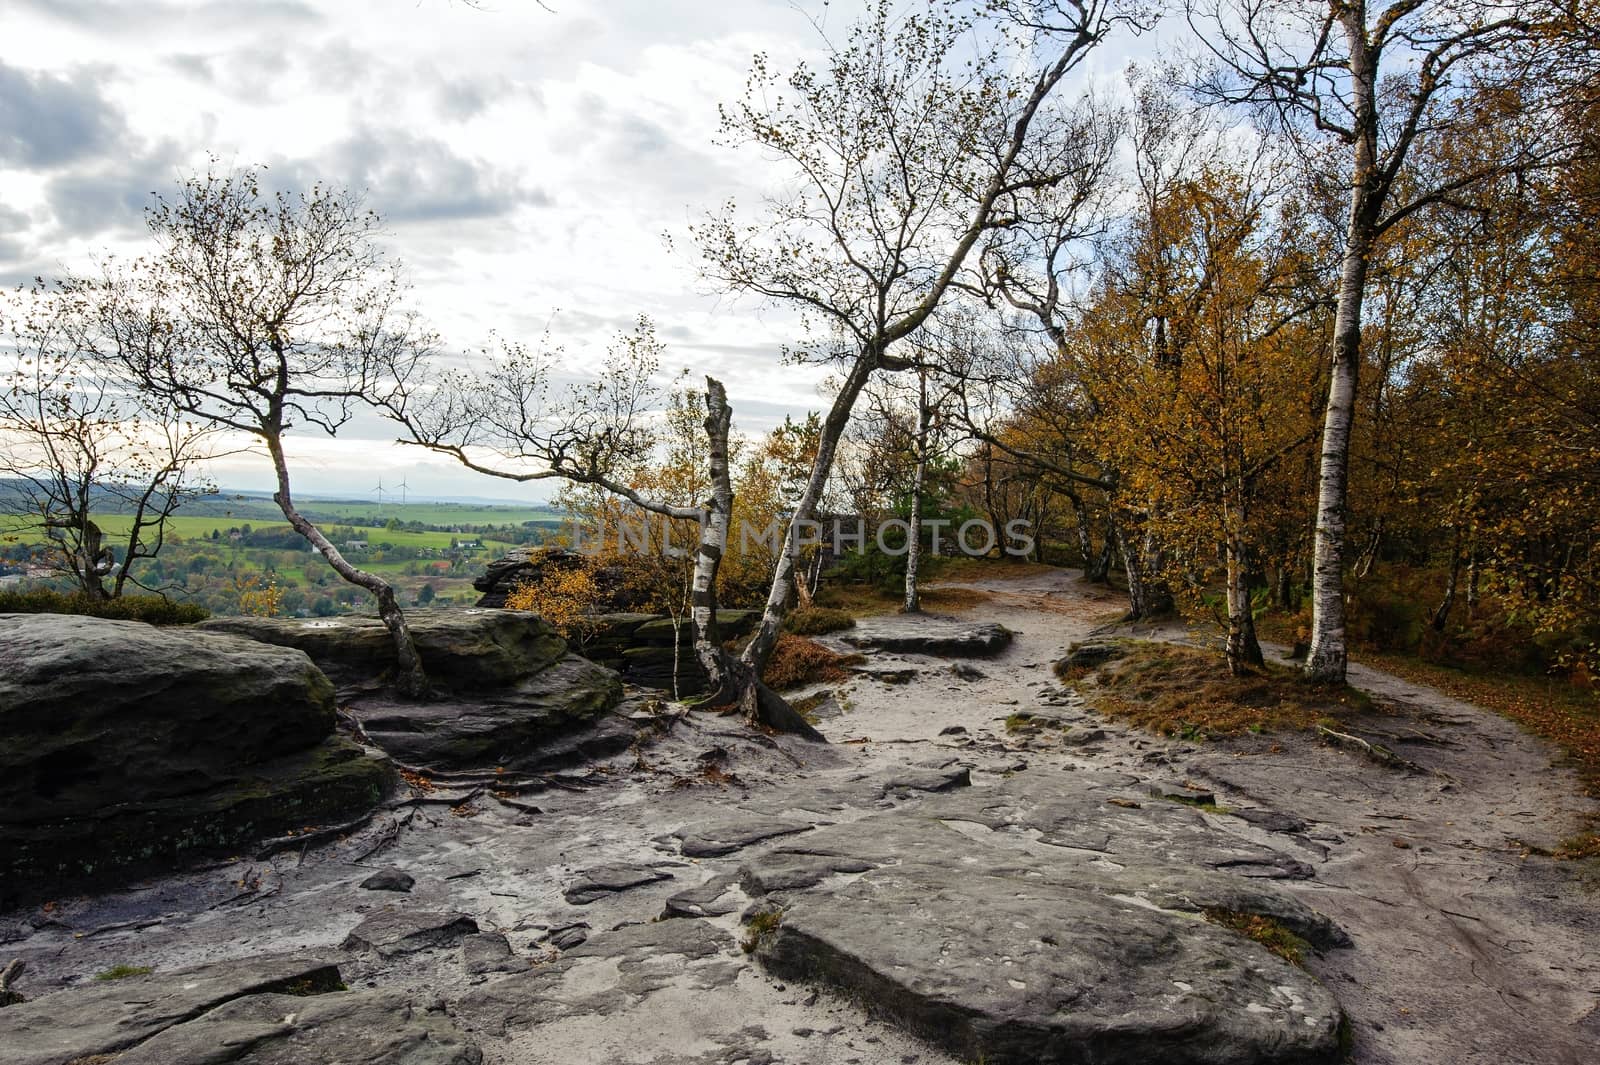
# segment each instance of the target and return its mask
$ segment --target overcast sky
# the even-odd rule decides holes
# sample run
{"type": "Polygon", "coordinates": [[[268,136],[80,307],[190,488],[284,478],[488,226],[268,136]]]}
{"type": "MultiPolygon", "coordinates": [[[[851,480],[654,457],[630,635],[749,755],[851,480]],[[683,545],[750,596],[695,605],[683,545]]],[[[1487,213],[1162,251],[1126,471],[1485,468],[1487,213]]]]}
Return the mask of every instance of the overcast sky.
{"type": "MultiPolygon", "coordinates": [[[[492,330],[532,340],[548,325],[580,369],[640,312],[652,315],[669,346],[668,364],[722,375],[743,431],[762,432],[786,413],[820,407],[817,372],[779,364],[779,350],[795,329],[786,315],[714,293],[698,280],[686,241],[670,251],[664,240],[731,195],[749,203],[780,178],[758,155],[715,145],[718,103],[738,98],[752,54],[764,50],[781,69],[820,47],[806,12],[825,10],[810,0],[547,0],[492,0],[480,10],[446,0],[0,0],[0,280],[9,285],[83,264],[94,253],[138,247],[145,204],[215,154],[226,164],[266,164],[283,181],[320,179],[365,190],[415,286],[414,303],[457,348],[476,348],[492,330]]],[[[381,423],[363,422],[333,441],[303,437],[293,446],[304,491],[365,495],[378,479],[406,478],[412,494],[543,498],[549,490],[484,479],[388,443],[381,423]]],[[[271,473],[264,461],[247,458],[221,464],[214,474],[228,487],[268,488],[271,473]]],[[[832,26],[841,27],[855,7],[846,0],[826,11],[832,26]]]]}

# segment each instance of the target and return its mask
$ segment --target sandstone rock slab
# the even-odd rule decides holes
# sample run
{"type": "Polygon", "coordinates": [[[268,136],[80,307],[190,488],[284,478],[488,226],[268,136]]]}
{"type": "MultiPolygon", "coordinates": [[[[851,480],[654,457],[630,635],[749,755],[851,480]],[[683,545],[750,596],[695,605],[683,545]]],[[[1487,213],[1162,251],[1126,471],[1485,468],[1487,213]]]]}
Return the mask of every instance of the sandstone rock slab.
{"type": "Polygon", "coordinates": [[[483,1053],[460,1032],[440,1008],[420,1008],[403,993],[386,989],[301,997],[278,994],[261,994],[238,999],[165,1031],[115,1059],[117,1065],[303,1065],[314,1062],[380,1063],[384,1065],[482,1065],[483,1053]]]}
{"type": "Polygon", "coordinates": [[[385,958],[451,945],[478,931],[478,925],[472,917],[462,914],[404,910],[383,910],[368,916],[349,933],[341,945],[342,949],[358,952],[375,952],[385,958]]]}
{"type": "MultiPolygon", "coordinates": [[[[523,611],[470,609],[462,610],[413,610],[406,617],[430,682],[453,691],[478,692],[499,689],[534,674],[558,661],[567,651],[566,641],[537,614],[523,611]]],[[[339,684],[370,684],[393,671],[394,647],[386,627],[375,615],[303,619],[243,617],[212,618],[195,626],[202,631],[229,633],[303,651],[339,684]]]]}
{"type": "Polygon", "coordinates": [[[0,1065],[65,1065],[78,1059],[123,1051],[231,1001],[251,995],[290,990],[306,995],[334,990],[341,980],[337,967],[325,959],[303,956],[271,956],[230,961],[121,979],[58,992],[0,1010],[0,1065]]]}
{"type": "Polygon", "coordinates": [[[1115,640],[1085,640],[1069,646],[1067,653],[1056,665],[1057,675],[1063,675],[1070,671],[1088,671],[1125,656],[1127,652],[1127,645],[1115,640]]]}
{"type": "Polygon", "coordinates": [[[93,811],[114,795],[121,801],[189,794],[232,779],[237,766],[259,763],[315,746],[335,729],[334,691],[330,683],[303,653],[225,635],[123,621],[50,614],[6,614],[0,622],[0,820],[21,822],[93,811]]]}
{"type": "Polygon", "coordinates": [[[735,817],[710,821],[698,822],[685,827],[679,834],[681,850],[685,857],[699,858],[724,856],[761,841],[808,831],[814,826],[810,822],[767,818],[744,818],[735,817]]]}
{"type": "Polygon", "coordinates": [[[462,961],[467,973],[478,975],[489,973],[518,971],[527,967],[527,961],[516,957],[508,940],[503,934],[495,932],[468,934],[462,941],[462,961]]]}
{"type": "Polygon", "coordinates": [[[1083,837],[1085,805],[1128,786],[1118,775],[1085,775],[1067,795],[1014,778],[992,788],[963,790],[786,841],[745,860],[741,884],[778,923],[755,934],[755,956],[774,976],[823,984],[870,1004],[884,1016],[960,1057],[1007,1065],[1035,1063],[1203,1065],[1330,1062],[1338,1059],[1341,1012],[1332,995],[1309,975],[1244,937],[1205,919],[1207,912],[1266,916],[1324,949],[1349,942],[1335,925],[1271,883],[1198,862],[1202,836],[1223,863],[1244,856],[1262,867],[1274,862],[1260,847],[1210,826],[1196,810],[1165,804],[1158,810],[1109,806],[1092,842],[1083,837]]]}
{"type": "MultiPolygon", "coordinates": [[[[512,976],[487,982],[454,1002],[456,1012],[476,1026],[500,1032],[582,1016],[613,1016],[622,1014],[656,992],[675,985],[696,992],[714,991],[731,983],[744,966],[732,935],[700,919],[681,919],[633,925],[595,935],[565,951],[559,959],[512,976]]],[[[718,1000],[698,995],[715,1012],[718,1000]]]]}
{"type": "Polygon", "coordinates": [[[437,771],[567,762],[628,746],[635,731],[618,722],[605,722],[602,717],[622,700],[621,680],[611,670],[575,655],[567,654],[534,673],[496,689],[471,696],[414,701],[374,695],[355,698],[350,707],[371,740],[404,765],[437,771]]]}
{"type": "Polygon", "coordinates": [[[998,653],[1011,644],[1012,633],[1002,625],[988,622],[975,622],[933,615],[898,615],[859,619],[852,629],[837,634],[842,641],[858,648],[901,653],[913,653],[945,658],[989,657],[998,653]]]}
{"type": "Polygon", "coordinates": [[[581,905],[593,902],[612,894],[648,884],[670,879],[673,875],[648,866],[620,864],[609,864],[590,869],[564,889],[563,894],[567,901],[575,905],[581,905]]]}
{"type": "Polygon", "coordinates": [[[359,886],[364,890],[409,893],[415,884],[415,878],[401,870],[389,868],[380,870],[363,880],[359,886]]]}

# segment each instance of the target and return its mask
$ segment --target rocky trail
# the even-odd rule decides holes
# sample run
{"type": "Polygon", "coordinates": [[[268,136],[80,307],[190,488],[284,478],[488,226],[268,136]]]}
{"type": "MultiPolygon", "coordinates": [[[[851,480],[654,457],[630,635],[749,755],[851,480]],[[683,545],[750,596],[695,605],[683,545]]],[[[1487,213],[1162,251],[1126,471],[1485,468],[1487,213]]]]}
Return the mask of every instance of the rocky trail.
{"type": "MultiPolygon", "coordinates": [[[[342,836],[283,841],[188,871],[0,914],[0,960],[24,959],[23,1003],[0,1009],[0,1065],[378,1062],[412,1065],[616,1062],[644,1065],[937,1065],[952,1061],[1142,1063],[1585,1063],[1600,1059],[1600,913],[1577,867],[1528,853],[1568,835],[1588,808],[1573,777],[1551,766],[1552,751],[1501,717],[1359,668],[1352,680],[1380,698],[1371,722],[1410,766],[1391,766],[1299,734],[1197,744],[1135,733],[1094,713],[1051,672],[1068,647],[1113,622],[1121,601],[1062,572],[975,585],[988,598],[959,620],[873,619],[823,642],[865,652],[869,664],[817,707],[827,746],[756,735],[735,719],[688,712],[633,691],[616,713],[640,733],[635,745],[576,768],[517,780],[439,774],[342,836]],[[1311,945],[1301,970],[1217,921],[1267,916],[1311,945]],[[153,970],[114,981],[92,979],[118,965],[153,970]]],[[[1191,634],[1165,628],[1137,635],[1184,640],[1191,634]]]]}

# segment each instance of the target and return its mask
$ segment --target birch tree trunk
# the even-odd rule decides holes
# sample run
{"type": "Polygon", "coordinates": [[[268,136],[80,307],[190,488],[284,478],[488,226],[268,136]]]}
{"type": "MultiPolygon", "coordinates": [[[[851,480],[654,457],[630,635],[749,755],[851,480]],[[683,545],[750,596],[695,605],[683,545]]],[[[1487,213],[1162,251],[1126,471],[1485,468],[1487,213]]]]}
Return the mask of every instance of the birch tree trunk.
{"type": "Polygon", "coordinates": [[[1128,620],[1141,620],[1149,615],[1141,553],[1131,543],[1124,522],[1115,522],[1113,527],[1118,549],[1123,558],[1128,587],[1129,609],[1128,620]]]}
{"type": "Polygon", "coordinates": [[[691,593],[695,652],[710,681],[710,704],[736,703],[752,721],[780,731],[796,733],[815,741],[826,741],[792,706],[761,683],[758,671],[746,662],[732,657],[721,645],[716,622],[716,578],[727,547],[733,501],[728,444],[732,415],[723,384],[708,376],[705,428],[708,436],[711,497],[701,521],[691,593]]]}
{"type": "Polygon", "coordinates": [[[1437,632],[1444,632],[1457,594],[1460,571],[1462,567],[1462,554],[1461,550],[1462,534],[1458,527],[1453,544],[1450,569],[1446,587],[1440,603],[1433,613],[1430,622],[1432,628],[1437,632]]]}
{"type": "Polygon", "coordinates": [[[1360,216],[1366,213],[1357,194],[1352,205],[1351,231],[1344,258],[1335,319],[1333,363],[1322,440],[1312,582],[1313,616],[1305,672],[1315,680],[1343,682],[1347,665],[1346,612],[1344,594],[1344,565],[1347,523],[1349,453],[1360,360],[1360,322],[1370,243],[1360,216]]]}
{"type": "Polygon", "coordinates": [[[268,432],[263,434],[276,471],[277,489],[273,498],[292,527],[326,558],[332,568],[346,581],[367,590],[376,600],[379,615],[395,644],[398,686],[408,695],[419,698],[428,692],[428,682],[415,643],[391,585],[381,577],[353,566],[309,519],[298,511],[292,500],[288,469],[280,435],[268,432]]]}
{"type": "Polygon", "coordinates": [[[1319,681],[1343,683],[1348,659],[1344,573],[1347,527],[1349,453],[1361,355],[1361,316],[1366,282],[1382,197],[1381,177],[1377,168],[1376,68],[1369,52],[1363,5],[1354,5],[1342,14],[1343,31],[1349,45],[1349,67],[1352,83],[1354,141],[1349,212],[1335,316],[1331,375],[1323,430],[1313,556],[1312,593],[1313,606],[1309,650],[1303,667],[1308,676],[1319,681]]]}
{"type": "Polygon", "coordinates": [[[696,655],[709,678],[713,695],[727,699],[736,698],[736,687],[728,657],[721,647],[716,620],[716,580],[721,561],[726,551],[733,499],[728,462],[728,436],[731,425],[731,410],[722,384],[708,376],[706,429],[709,440],[709,461],[711,496],[701,523],[691,590],[691,615],[694,626],[696,655]]]}
{"type": "MultiPolygon", "coordinates": [[[[1097,583],[1103,582],[1110,560],[1106,558],[1106,566],[1102,567],[1100,559],[1095,556],[1088,509],[1081,496],[1076,491],[1067,491],[1067,498],[1075,516],[1077,540],[1083,567],[1084,580],[1097,583]]],[[[1107,552],[1102,552],[1100,557],[1104,558],[1107,552]]]]}
{"type": "Polygon", "coordinates": [[[1466,593],[1466,603],[1469,620],[1474,617],[1479,598],[1479,554],[1475,543],[1469,550],[1468,569],[1468,577],[1466,593]]]}
{"type": "Polygon", "coordinates": [[[1085,576],[1090,583],[1103,584],[1109,583],[1109,574],[1114,552],[1114,547],[1108,529],[1108,534],[1098,554],[1093,560],[1085,576]]]}
{"type": "Polygon", "coordinates": [[[921,555],[920,530],[923,511],[923,499],[926,477],[930,415],[927,399],[927,385],[925,372],[918,368],[918,420],[915,440],[916,460],[912,491],[909,523],[903,609],[904,613],[920,613],[918,578],[921,555]]]}
{"type": "Polygon", "coordinates": [[[1242,489],[1236,487],[1234,500],[1224,500],[1225,555],[1226,563],[1226,601],[1228,625],[1225,650],[1230,672],[1236,676],[1264,666],[1264,660],[1255,629],[1249,581],[1250,569],[1248,547],[1243,534],[1246,516],[1242,502],[1242,489]]]}
{"type": "Polygon", "coordinates": [[[1161,574],[1164,558],[1153,534],[1148,531],[1129,530],[1131,518],[1113,523],[1118,551],[1122,555],[1127,578],[1130,609],[1126,620],[1142,620],[1159,617],[1171,613],[1174,608],[1173,596],[1161,574]],[[1139,541],[1133,540],[1136,533],[1139,541]]]}
{"type": "Polygon", "coordinates": [[[1146,529],[1142,537],[1141,548],[1142,555],[1141,568],[1143,577],[1146,617],[1157,617],[1171,614],[1175,608],[1175,600],[1165,575],[1167,557],[1165,550],[1154,533],[1146,529]]]}

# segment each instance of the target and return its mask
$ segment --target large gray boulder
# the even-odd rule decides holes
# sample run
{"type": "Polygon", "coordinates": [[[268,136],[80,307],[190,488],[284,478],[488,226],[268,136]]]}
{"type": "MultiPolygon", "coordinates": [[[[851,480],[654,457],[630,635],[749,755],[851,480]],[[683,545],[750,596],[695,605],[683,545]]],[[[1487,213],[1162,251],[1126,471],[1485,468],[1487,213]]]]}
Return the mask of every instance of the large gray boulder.
{"type": "Polygon", "coordinates": [[[0,881],[10,888],[172,860],[190,851],[232,847],[294,828],[345,821],[373,807],[392,779],[386,761],[336,736],[333,686],[303,653],[223,634],[85,617],[44,614],[0,614],[0,881]]]}
{"type": "MultiPolygon", "coordinates": [[[[561,635],[534,612],[482,609],[457,610],[414,610],[406,618],[431,683],[455,692],[490,691],[511,684],[557,662],[568,650],[561,635]]],[[[305,619],[245,617],[212,618],[195,626],[202,631],[232,633],[265,643],[296,648],[306,653],[328,676],[341,685],[370,685],[393,671],[395,660],[394,644],[383,622],[373,615],[305,619]]]]}
{"type": "MultiPolygon", "coordinates": [[[[1252,845],[1211,830],[1225,856],[1211,864],[1188,852],[1205,825],[1201,813],[1190,809],[1103,808],[1128,817],[1094,840],[1072,840],[1068,812],[1044,791],[1010,782],[936,796],[920,805],[797,836],[749,860],[740,872],[745,890],[761,900],[752,913],[750,941],[759,962],[777,977],[829,985],[962,1058],[998,1064],[1077,1063],[1084,1065],[1289,1065],[1338,1060],[1341,1012],[1332,995],[1309,974],[1207,916],[1259,915],[1325,949],[1348,942],[1338,928],[1268,880],[1221,871],[1243,855],[1262,870],[1276,864],[1252,845]]],[[[1084,794],[1070,820],[1085,822],[1084,794]]]]}

